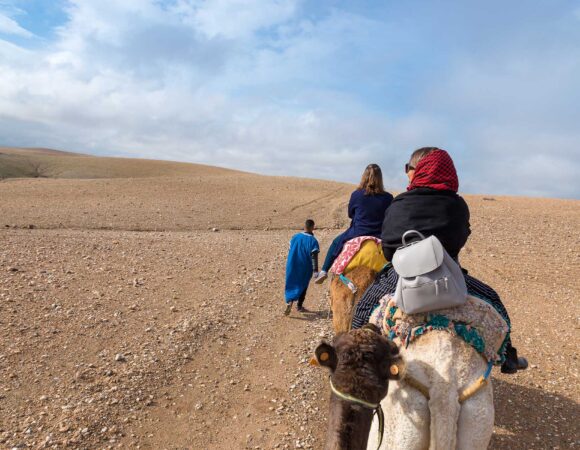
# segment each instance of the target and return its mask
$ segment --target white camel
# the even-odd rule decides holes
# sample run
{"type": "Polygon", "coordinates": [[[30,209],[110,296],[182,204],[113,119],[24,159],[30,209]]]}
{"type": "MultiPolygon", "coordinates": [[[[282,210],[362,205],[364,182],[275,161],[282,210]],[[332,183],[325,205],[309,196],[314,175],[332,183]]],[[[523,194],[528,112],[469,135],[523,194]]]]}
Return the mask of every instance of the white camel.
{"type": "MultiPolygon", "coordinates": [[[[381,402],[385,415],[384,435],[380,449],[413,450],[482,450],[488,447],[492,435],[494,420],[493,390],[489,376],[484,383],[482,377],[490,368],[480,354],[461,339],[441,330],[432,330],[406,347],[400,347],[400,354],[405,364],[405,373],[401,380],[391,382],[387,396],[381,402]]],[[[380,435],[378,423],[375,418],[371,428],[367,450],[377,450],[380,435]]]]}
{"type": "Polygon", "coordinates": [[[475,350],[461,339],[441,330],[433,330],[410,344],[407,349],[400,349],[382,335],[376,326],[369,324],[362,328],[337,335],[332,344],[323,343],[318,346],[313,364],[327,367],[331,371],[330,382],[331,391],[326,450],[376,450],[381,442],[380,449],[413,450],[425,449],[438,450],[468,449],[475,450],[487,448],[492,434],[494,415],[492,387],[490,383],[483,381],[491,368],[475,350]],[[380,417],[385,417],[384,427],[379,427],[380,417]],[[382,439],[378,428],[384,428],[382,439]]]}

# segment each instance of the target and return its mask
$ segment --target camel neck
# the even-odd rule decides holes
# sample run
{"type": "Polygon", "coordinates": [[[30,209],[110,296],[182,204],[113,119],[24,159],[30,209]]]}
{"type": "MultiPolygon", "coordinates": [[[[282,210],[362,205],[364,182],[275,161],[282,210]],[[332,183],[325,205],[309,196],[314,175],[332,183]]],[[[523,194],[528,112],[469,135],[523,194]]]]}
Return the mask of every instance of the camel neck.
{"type": "Polygon", "coordinates": [[[330,406],[330,412],[328,422],[328,431],[325,450],[365,450],[367,447],[367,443],[373,415],[373,410],[337,398],[335,395],[331,395],[330,406]]]}

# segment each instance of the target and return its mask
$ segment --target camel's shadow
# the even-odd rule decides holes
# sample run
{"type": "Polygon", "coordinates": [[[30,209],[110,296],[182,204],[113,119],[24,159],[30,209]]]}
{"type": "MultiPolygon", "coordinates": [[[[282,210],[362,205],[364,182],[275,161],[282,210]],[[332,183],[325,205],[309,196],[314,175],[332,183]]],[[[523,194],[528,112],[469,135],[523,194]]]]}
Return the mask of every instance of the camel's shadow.
{"type": "Polygon", "coordinates": [[[572,448],[580,435],[580,405],[572,399],[540,389],[513,384],[498,378],[494,378],[493,383],[495,410],[495,421],[496,429],[492,439],[490,448],[496,449],[567,448],[572,448]]]}

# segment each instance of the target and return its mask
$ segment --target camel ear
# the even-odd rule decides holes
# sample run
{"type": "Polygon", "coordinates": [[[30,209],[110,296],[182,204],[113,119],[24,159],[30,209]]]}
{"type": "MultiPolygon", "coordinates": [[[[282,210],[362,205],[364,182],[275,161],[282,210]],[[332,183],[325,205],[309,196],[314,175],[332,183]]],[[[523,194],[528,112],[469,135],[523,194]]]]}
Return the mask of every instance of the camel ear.
{"type": "Polygon", "coordinates": [[[337,358],[335,350],[330,344],[323,342],[315,349],[315,358],[312,359],[318,364],[313,364],[312,360],[310,364],[322,366],[329,368],[332,372],[336,369],[337,365],[337,358]]]}
{"type": "Polygon", "coordinates": [[[404,377],[405,369],[406,365],[402,357],[397,355],[389,360],[391,361],[385,361],[383,368],[382,366],[383,371],[382,375],[386,378],[393,380],[399,380],[404,377]]]}

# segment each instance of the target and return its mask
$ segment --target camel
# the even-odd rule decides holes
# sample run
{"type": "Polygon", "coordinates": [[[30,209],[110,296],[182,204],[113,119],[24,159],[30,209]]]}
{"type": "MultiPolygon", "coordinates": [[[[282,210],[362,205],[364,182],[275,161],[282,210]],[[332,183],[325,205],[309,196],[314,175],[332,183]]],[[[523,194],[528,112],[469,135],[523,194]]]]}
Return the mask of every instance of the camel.
{"type": "MultiPolygon", "coordinates": [[[[477,351],[462,340],[443,330],[433,330],[415,341],[406,348],[401,349],[401,355],[406,363],[406,376],[399,382],[393,384],[391,391],[381,403],[384,408],[389,411],[385,425],[386,432],[385,436],[387,445],[382,449],[479,450],[487,449],[493,432],[494,416],[493,391],[490,379],[478,386],[478,381],[483,374],[487,372],[488,364],[477,351]],[[480,388],[468,398],[462,400],[469,389],[473,390],[475,386],[480,388]],[[419,389],[412,386],[415,381],[419,381],[419,389]]],[[[368,448],[375,450],[378,439],[378,427],[376,423],[372,428],[368,448]]]]}
{"type": "Polygon", "coordinates": [[[364,266],[359,266],[344,274],[356,285],[356,293],[352,292],[339,277],[334,276],[330,284],[330,305],[333,316],[333,329],[335,334],[347,332],[351,329],[351,323],[356,305],[365,291],[372,283],[376,276],[376,272],[369,268],[364,266]]]}
{"type": "MultiPolygon", "coordinates": [[[[368,430],[373,414],[364,408],[360,408],[347,414],[341,411],[346,407],[335,399],[330,403],[329,433],[327,449],[375,450],[380,449],[438,450],[459,449],[479,450],[487,448],[492,435],[494,419],[493,395],[491,382],[481,382],[481,376],[490,368],[482,357],[470,346],[462,340],[445,331],[434,330],[414,341],[406,348],[402,348],[398,354],[393,349],[393,344],[380,335],[374,338],[376,345],[382,347],[382,352],[397,356],[405,363],[387,392],[388,380],[384,375],[384,364],[392,364],[392,357],[384,362],[368,355],[371,350],[375,355],[379,352],[358,339],[342,337],[358,331],[354,330],[346,335],[338,335],[335,346],[337,362],[331,381],[340,371],[341,389],[359,398],[366,399],[374,403],[379,401],[385,413],[384,435],[382,439],[378,419],[373,422],[367,441],[359,437],[356,445],[337,447],[335,434],[355,423],[364,430],[368,430]],[[341,364],[341,359],[345,353],[351,361],[357,353],[356,364],[341,364]],[[385,396],[381,401],[377,398],[382,391],[385,396]],[[362,381],[363,376],[369,380],[362,381]]],[[[379,333],[378,328],[366,325],[366,332],[371,329],[379,333]]]]}
{"type": "Polygon", "coordinates": [[[397,347],[381,335],[377,327],[370,324],[361,329],[353,330],[336,336],[332,345],[324,342],[318,346],[310,364],[327,367],[331,372],[330,381],[332,393],[330,401],[330,412],[328,420],[328,429],[325,450],[354,450],[366,448],[373,413],[387,393],[389,380],[398,378],[400,360],[397,347]]]}

